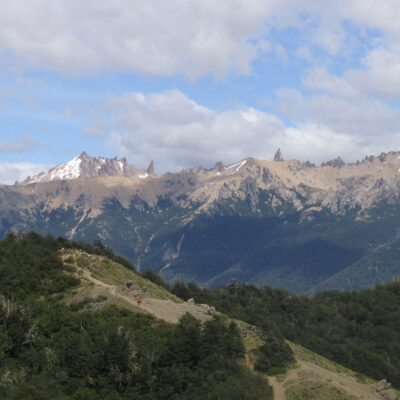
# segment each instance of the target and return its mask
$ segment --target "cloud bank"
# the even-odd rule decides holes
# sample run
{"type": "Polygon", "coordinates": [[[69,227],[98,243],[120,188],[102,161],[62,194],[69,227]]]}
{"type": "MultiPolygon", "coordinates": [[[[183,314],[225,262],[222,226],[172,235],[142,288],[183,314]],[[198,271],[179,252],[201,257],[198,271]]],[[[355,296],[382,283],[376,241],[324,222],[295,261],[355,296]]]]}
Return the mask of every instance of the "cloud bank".
{"type": "Polygon", "coordinates": [[[400,14],[399,2],[395,0],[338,0],[334,2],[326,0],[310,0],[306,2],[299,0],[177,0],[164,1],[110,0],[85,1],[73,0],[21,0],[17,2],[1,1],[8,11],[0,14],[0,50],[3,60],[18,59],[22,68],[34,68],[57,71],[67,75],[88,75],[107,70],[162,76],[180,74],[193,78],[210,74],[219,77],[229,74],[245,75],[251,73],[252,62],[262,56],[268,58],[273,48],[285,50],[277,33],[295,29],[303,39],[298,55],[316,56],[320,50],[333,57],[341,53],[349,54],[363,47],[371,51],[366,60],[374,64],[381,59],[379,52],[386,52],[389,58],[399,56],[400,26],[398,22],[400,14]],[[373,52],[376,47],[378,54],[373,52]]]}
{"type": "Polygon", "coordinates": [[[296,123],[287,125],[275,115],[245,106],[220,112],[198,104],[177,89],[161,93],[147,94],[132,92],[119,97],[113,97],[103,106],[102,111],[107,110],[107,119],[87,127],[87,135],[98,135],[104,137],[110,149],[121,155],[126,156],[131,162],[141,166],[146,165],[150,159],[156,160],[159,172],[174,171],[193,166],[211,167],[215,162],[221,160],[228,164],[250,156],[263,159],[271,159],[278,146],[282,149],[286,158],[297,158],[319,162],[341,156],[349,161],[376,152],[371,143],[381,137],[381,144],[388,150],[400,144],[391,133],[396,130],[400,123],[400,115],[377,105],[363,104],[349,109],[349,105],[338,100],[324,99],[320,97],[305,99],[297,92],[281,93],[280,107],[286,109],[296,123]],[[374,112],[369,119],[363,120],[368,107],[374,108],[374,112]],[[386,135],[382,135],[381,121],[386,121],[386,135]],[[361,125],[365,130],[355,129],[353,125],[361,125]],[[372,140],[366,140],[365,134],[372,136],[372,140]]]}
{"type": "Polygon", "coordinates": [[[181,0],[147,2],[127,0],[100,0],[93,2],[83,2],[76,0],[23,0],[7,4],[7,12],[0,15],[0,49],[13,55],[30,67],[54,70],[69,75],[90,74],[105,70],[115,70],[155,75],[168,75],[180,73],[190,77],[196,77],[207,74],[224,75],[227,71],[245,75],[250,72],[250,63],[269,46],[263,37],[265,18],[270,17],[279,2],[243,1],[224,1],[196,0],[188,2],[181,0]]]}

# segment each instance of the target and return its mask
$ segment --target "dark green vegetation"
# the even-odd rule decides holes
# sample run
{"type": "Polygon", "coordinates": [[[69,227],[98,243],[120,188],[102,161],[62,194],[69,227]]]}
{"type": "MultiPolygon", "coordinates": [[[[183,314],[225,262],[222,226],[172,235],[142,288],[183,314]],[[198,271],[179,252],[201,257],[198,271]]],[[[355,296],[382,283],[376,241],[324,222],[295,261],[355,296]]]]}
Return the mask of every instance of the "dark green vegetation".
{"type": "MultiPolygon", "coordinates": [[[[357,292],[344,292],[332,291],[322,292],[311,298],[293,295],[281,290],[265,287],[261,289],[250,285],[233,284],[213,290],[207,289],[200,289],[193,284],[186,286],[181,283],[177,284],[173,291],[183,298],[193,297],[196,301],[213,305],[221,311],[231,316],[262,328],[266,332],[272,332],[271,337],[278,337],[282,336],[353,370],[378,379],[386,378],[396,386],[400,388],[400,282],[377,286],[374,290],[370,289],[357,292]]],[[[263,350],[267,355],[268,360],[272,360],[268,351],[273,350],[274,357],[285,352],[283,347],[281,352],[278,344],[263,350]]]]}
{"type": "MultiPolygon", "coordinates": [[[[346,268],[362,255],[362,250],[356,246],[339,243],[311,229],[308,224],[299,224],[296,215],[289,219],[275,217],[267,218],[230,216],[221,216],[217,217],[200,217],[189,226],[182,228],[175,238],[168,243],[170,248],[175,240],[185,234],[179,257],[173,260],[171,266],[161,275],[171,282],[179,278],[200,283],[205,286],[214,287],[225,284],[234,278],[241,282],[250,282],[285,288],[293,292],[305,292],[326,279],[346,268]]],[[[159,261],[153,256],[152,263],[155,267],[160,266],[159,261]]],[[[154,250],[163,246],[161,242],[153,244],[154,250]]]]}
{"type": "Polygon", "coordinates": [[[178,257],[167,260],[172,264],[160,274],[169,282],[180,280],[199,283],[203,287],[215,287],[227,284],[233,278],[242,283],[248,283],[260,286],[265,284],[271,287],[282,288],[293,293],[312,294],[318,291],[335,289],[346,290],[357,290],[387,282],[400,276],[398,227],[400,223],[400,215],[398,207],[384,204],[370,211],[370,216],[362,220],[356,220],[357,210],[351,210],[345,215],[334,215],[328,210],[308,214],[312,220],[302,219],[302,214],[298,212],[281,216],[239,215],[199,216],[189,224],[152,242],[146,259],[158,273],[166,261],[159,262],[168,254],[167,249],[175,249],[180,238],[184,237],[178,257]]]}
{"type": "Polygon", "coordinates": [[[273,210],[270,204],[276,193],[260,191],[257,211],[252,210],[250,201],[231,199],[221,201],[207,214],[195,214],[200,204],[185,203],[184,207],[179,205],[178,200],[162,196],[153,207],[134,195],[129,206],[125,207],[115,198],[105,199],[101,212],[93,218],[84,218],[86,212],[81,209],[87,200],[83,194],[75,207],[61,208],[49,210],[42,204],[36,205],[33,209],[10,213],[0,219],[0,237],[12,226],[21,231],[35,230],[40,233],[67,236],[74,230],[74,241],[94,241],[99,234],[106,245],[130,260],[142,271],[150,267],[170,283],[178,281],[195,282],[204,287],[215,287],[226,284],[234,277],[240,282],[282,288],[295,293],[312,294],[318,291],[334,289],[357,290],[390,281],[400,275],[398,227],[400,223],[400,213],[397,205],[383,202],[362,213],[356,208],[339,215],[321,206],[320,211],[299,212],[281,199],[282,207],[273,210]]]}
{"type": "MultiPolygon", "coordinates": [[[[134,270],[132,264],[112,252],[98,240],[93,244],[73,243],[61,238],[45,237],[32,233],[20,237],[10,234],[0,242],[0,398],[19,399],[126,399],[134,397],[140,399],[215,399],[271,399],[271,391],[264,381],[251,374],[243,365],[243,347],[237,327],[218,317],[202,326],[187,314],[176,327],[149,317],[112,306],[96,311],[85,311],[85,305],[68,307],[62,302],[63,292],[73,289],[79,282],[59,260],[56,252],[62,248],[78,248],[94,254],[105,255],[134,270]]],[[[219,310],[232,317],[258,327],[265,342],[257,351],[256,369],[271,374],[281,371],[294,358],[291,351],[284,341],[284,337],[358,372],[379,379],[385,378],[400,388],[400,281],[357,292],[328,291],[320,293],[311,298],[293,295],[281,290],[234,284],[214,289],[200,289],[194,284],[177,283],[173,288],[174,293],[185,300],[192,297],[198,302],[213,305],[219,310]]],[[[142,275],[163,286],[168,287],[155,272],[147,270],[142,275]]]]}
{"type": "MultiPolygon", "coordinates": [[[[97,311],[84,311],[83,307],[68,307],[62,301],[63,291],[73,288],[79,283],[62,264],[57,256],[57,249],[75,246],[64,239],[56,240],[50,236],[44,237],[31,233],[19,238],[9,234],[0,244],[0,399],[44,400],[48,399],[73,400],[168,399],[272,399],[272,393],[265,380],[252,374],[241,362],[244,350],[237,326],[221,318],[217,318],[202,325],[190,315],[184,316],[176,326],[161,322],[147,315],[138,314],[113,306],[97,311]]],[[[96,246],[82,245],[86,250],[102,254],[111,252],[98,242],[96,246]]]]}
{"type": "Polygon", "coordinates": [[[264,372],[270,375],[273,375],[286,372],[284,367],[289,363],[295,361],[292,350],[290,348],[277,334],[273,335],[269,334],[265,339],[265,343],[257,350],[258,356],[255,365],[255,369],[259,371],[264,372]]]}

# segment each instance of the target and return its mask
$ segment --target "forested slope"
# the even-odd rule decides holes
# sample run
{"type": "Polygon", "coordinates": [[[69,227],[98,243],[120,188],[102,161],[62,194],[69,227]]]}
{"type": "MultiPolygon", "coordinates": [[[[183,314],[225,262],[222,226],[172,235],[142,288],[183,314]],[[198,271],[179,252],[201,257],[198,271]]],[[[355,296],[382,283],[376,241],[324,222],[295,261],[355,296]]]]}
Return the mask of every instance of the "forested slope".
{"type": "Polygon", "coordinates": [[[342,292],[334,291],[322,292],[311,298],[291,294],[287,292],[266,287],[261,289],[250,285],[240,285],[234,284],[212,290],[199,288],[192,284],[186,286],[181,283],[175,285],[173,292],[183,298],[193,297],[197,301],[213,305],[222,312],[261,328],[273,336],[282,336],[347,367],[377,379],[387,379],[399,388],[400,384],[400,281],[378,286],[374,289],[363,290],[358,292],[342,292]]]}
{"type": "MultiPolygon", "coordinates": [[[[215,318],[203,324],[187,314],[175,325],[167,324],[148,315],[139,314],[113,306],[96,311],[86,311],[78,306],[70,307],[63,303],[63,292],[77,286],[79,282],[72,274],[73,268],[66,268],[57,255],[58,250],[72,244],[62,239],[56,240],[50,236],[44,237],[31,233],[20,238],[10,234],[0,244],[0,399],[66,400],[131,399],[272,399],[272,393],[265,379],[255,376],[239,360],[243,357],[244,349],[237,327],[220,318],[215,318]]],[[[88,245],[85,249],[115,257],[109,250],[88,245]]]]}
{"type": "MultiPolygon", "coordinates": [[[[75,266],[61,261],[60,254],[67,254],[72,249],[109,259],[136,274],[132,265],[98,242],[94,245],[70,242],[64,239],[30,233],[19,237],[9,234],[0,244],[0,398],[11,399],[188,399],[272,399],[272,392],[265,379],[251,373],[244,364],[243,325],[239,328],[223,316],[201,323],[187,313],[175,326],[149,316],[108,304],[95,312],[85,303],[67,305],[66,300],[79,291],[81,283],[75,266]]],[[[178,283],[172,289],[155,274],[148,270],[140,276],[140,280],[149,279],[185,300],[193,297],[197,303],[208,303],[229,316],[257,327],[257,334],[265,343],[254,348],[256,369],[270,374],[280,370],[293,360],[293,353],[283,340],[288,339],[354,370],[377,379],[386,378],[396,386],[400,387],[400,283],[393,283],[358,292],[323,292],[311,298],[293,295],[281,290],[234,284],[213,290],[178,283]]]]}

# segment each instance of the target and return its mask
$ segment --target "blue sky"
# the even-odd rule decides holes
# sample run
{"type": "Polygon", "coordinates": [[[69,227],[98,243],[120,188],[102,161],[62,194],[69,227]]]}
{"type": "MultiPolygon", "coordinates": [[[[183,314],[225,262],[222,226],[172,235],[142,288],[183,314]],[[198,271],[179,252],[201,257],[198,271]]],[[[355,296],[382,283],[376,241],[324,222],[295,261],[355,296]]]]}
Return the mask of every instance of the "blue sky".
{"type": "Polygon", "coordinates": [[[279,146],[286,157],[319,162],[339,156],[348,161],[354,161],[366,155],[400,149],[400,24],[400,4],[391,0],[308,0],[220,0],[162,1],[101,0],[82,2],[75,0],[0,0],[4,11],[0,17],[0,182],[9,184],[54,165],[67,161],[85,150],[90,155],[127,157],[130,163],[144,168],[152,158],[159,173],[200,165],[208,167],[220,160],[230,163],[249,156],[270,159],[279,146]]]}

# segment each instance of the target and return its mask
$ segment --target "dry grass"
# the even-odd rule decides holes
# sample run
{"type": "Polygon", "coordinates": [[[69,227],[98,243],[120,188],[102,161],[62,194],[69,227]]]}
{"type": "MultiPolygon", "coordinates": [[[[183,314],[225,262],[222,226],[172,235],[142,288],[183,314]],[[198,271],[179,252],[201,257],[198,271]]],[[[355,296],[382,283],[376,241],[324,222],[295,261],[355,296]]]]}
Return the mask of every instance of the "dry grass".
{"type": "Polygon", "coordinates": [[[288,342],[294,353],[296,360],[301,360],[310,362],[327,370],[338,373],[342,373],[348,376],[354,377],[359,383],[372,384],[375,382],[373,379],[369,378],[362,374],[353,371],[335,362],[329,360],[324,357],[317,354],[299,345],[295,344],[291,342],[288,342]]]}
{"type": "Polygon", "coordinates": [[[135,285],[141,289],[145,289],[149,295],[155,298],[163,300],[171,300],[176,303],[180,303],[183,301],[165,289],[142,277],[138,274],[111,260],[105,257],[88,254],[82,251],[76,250],[68,251],[63,258],[69,265],[74,264],[83,269],[87,269],[93,277],[109,285],[123,286],[127,281],[132,281],[135,285]],[[74,263],[71,262],[73,258],[74,263]]]}
{"type": "Polygon", "coordinates": [[[286,383],[286,396],[287,400],[317,400],[321,399],[328,400],[354,400],[358,398],[339,388],[332,385],[328,382],[324,382],[317,376],[313,376],[310,374],[303,373],[298,375],[303,375],[300,379],[288,381],[286,383]]]}

